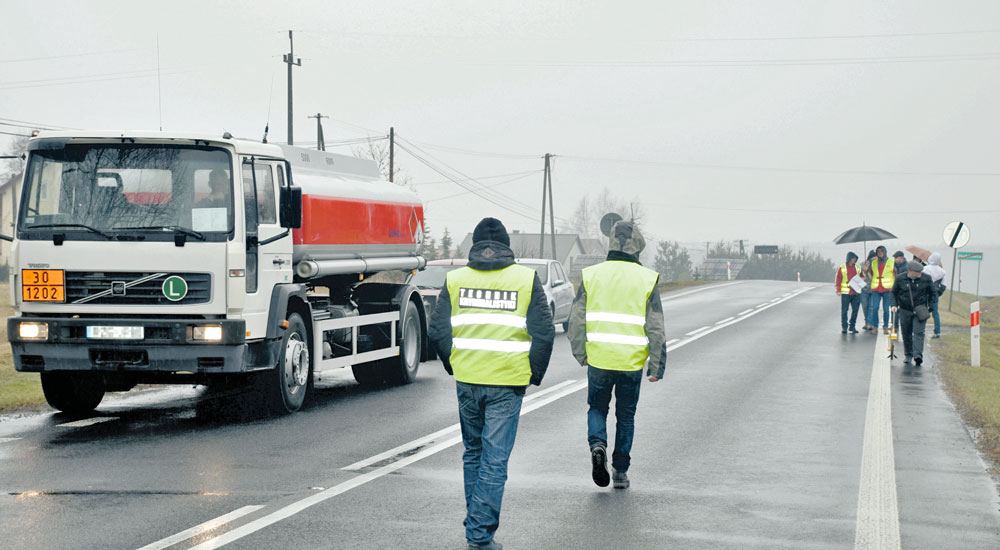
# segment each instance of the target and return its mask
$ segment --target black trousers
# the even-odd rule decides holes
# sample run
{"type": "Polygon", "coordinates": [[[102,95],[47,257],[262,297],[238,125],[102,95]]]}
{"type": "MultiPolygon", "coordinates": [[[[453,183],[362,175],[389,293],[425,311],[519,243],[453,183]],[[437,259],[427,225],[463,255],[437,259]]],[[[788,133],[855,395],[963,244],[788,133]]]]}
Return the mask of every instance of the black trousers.
{"type": "Polygon", "coordinates": [[[900,330],[903,341],[905,355],[909,357],[922,358],[925,340],[925,332],[927,320],[919,321],[913,312],[905,309],[899,309],[897,315],[900,325],[900,330]]]}

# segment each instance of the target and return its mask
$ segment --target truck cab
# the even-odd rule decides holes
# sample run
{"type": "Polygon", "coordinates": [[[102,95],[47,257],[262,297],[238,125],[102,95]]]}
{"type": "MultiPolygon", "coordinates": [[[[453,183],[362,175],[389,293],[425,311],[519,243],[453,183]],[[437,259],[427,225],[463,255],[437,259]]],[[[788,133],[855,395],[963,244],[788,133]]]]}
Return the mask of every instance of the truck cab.
{"type": "Polygon", "coordinates": [[[329,153],[222,137],[164,133],[52,132],[31,139],[11,256],[11,293],[17,314],[7,322],[16,370],[40,373],[45,397],[54,408],[79,413],[96,408],[106,391],[124,391],[139,383],[186,383],[260,386],[277,412],[292,412],[301,406],[314,374],[330,364],[355,367],[355,376],[364,381],[412,381],[425,335],[426,315],[414,289],[405,285],[365,285],[364,278],[377,271],[423,267],[416,250],[422,235],[422,206],[416,231],[398,214],[386,223],[390,233],[358,239],[370,227],[354,227],[341,205],[393,205],[409,214],[420,202],[381,178],[371,162],[329,153]],[[308,183],[311,193],[304,198],[298,179],[308,183]]]}

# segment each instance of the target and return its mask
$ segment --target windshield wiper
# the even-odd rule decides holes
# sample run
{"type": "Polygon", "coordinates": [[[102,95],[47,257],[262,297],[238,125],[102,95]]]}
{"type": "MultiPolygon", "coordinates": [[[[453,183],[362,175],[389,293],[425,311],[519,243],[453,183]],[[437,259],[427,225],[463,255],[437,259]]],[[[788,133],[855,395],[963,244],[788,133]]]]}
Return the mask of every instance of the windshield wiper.
{"type": "Polygon", "coordinates": [[[118,230],[155,230],[159,231],[168,230],[173,231],[176,233],[181,233],[198,239],[202,241],[207,240],[203,233],[178,225],[171,225],[169,226],[146,226],[124,227],[118,227],[113,229],[118,230]]]}
{"type": "Polygon", "coordinates": [[[25,229],[46,228],[80,228],[85,229],[102,236],[110,240],[113,238],[110,234],[85,224],[63,223],[52,223],[50,224],[40,224],[25,226],[25,229]]]}

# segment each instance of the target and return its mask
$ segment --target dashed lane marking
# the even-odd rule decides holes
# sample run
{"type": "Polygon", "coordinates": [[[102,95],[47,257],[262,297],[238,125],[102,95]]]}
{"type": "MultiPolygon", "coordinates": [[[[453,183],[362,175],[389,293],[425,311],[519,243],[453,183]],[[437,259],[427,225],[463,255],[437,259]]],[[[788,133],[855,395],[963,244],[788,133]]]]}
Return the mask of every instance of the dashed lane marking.
{"type": "MultiPolygon", "coordinates": [[[[461,424],[455,424],[448,427],[418,439],[342,468],[345,471],[357,471],[405,453],[409,453],[454,432],[458,432],[461,424]]],[[[524,402],[531,402],[575,382],[575,380],[568,380],[554,386],[532,393],[524,398],[524,402]]]]}
{"type": "Polygon", "coordinates": [[[721,288],[741,283],[743,281],[736,281],[722,284],[707,286],[684,292],[676,294],[672,294],[662,298],[662,301],[666,301],[678,298],[692,294],[709,290],[721,288]]]}
{"type": "Polygon", "coordinates": [[[225,524],[263,508],[263,505],[252,505],[243,507],[191,528],[160,540],[140,548],[139,550],[160,550],[210,531],[225,524]]]}
{"type": "Polygon", "coordinates": [[[745,310],[737,315],[739,316],[742,316],[747,314],[753,311],[753,308],[752,308],[745,310]]]}
{"type": "MultiPolygon", "coordinates": [[[[322,502],[368,483],[449,448],[462,442],[460,434],[445,438],[447,430],[455,430],[453,426],[352,465],[347,468],[356,467],[362,463],[374,466],[386,459],[374,460],[378,457],[399,457],[394,460],[339,484],[282,507],[192,547],[186,550],[213,550],[247,536],[322,502]],[[400,455],[398,449],[409,449],[414,450],[427,443],[432,443],[414,453],[400,455]],[[435,434],[440,441],[434,439],[435,434]]],[[[537,397],[521,408],[521,416],[586,388],[587,380],[574,381],[570,380],[549,389],[549,393],[538,392],[532,395],[537,397]]],[[[764,310],[756,310],[748,315],[736,318],[724,324],[706,328],[694,336],[680,341],[669,347],[668,351],[676,350],[713,332],[740,322],[764,310]]],[[[778,302],[767,304],[769,308],[818,287],[807,287],[794,293],[778,302]]]]}
{"type": "Polygon", "coordinates": [[[22,439],[19,437],[0,437],[0,443],[6,443],[16,441],[22,439]]]}
{"type": "Polygon", "coordinates": [[[704,326],[700,328],[695,330],[685,334],[687,335],[685,336],[692,336],[700,332],[711,328],[711,326],[704,326]]]}
{"type": "Polygon", "coordinates": [[[855,550],[899,550],[901,546],[897,491],[896,486],[891,414],[890,360],[887,355],[888,340],[886,334],[879,334],[876,343],[868,399],[864,432],[855,544],[855,550]]]}
{"type": "Polygon", "coordinates": [[[118,420],[118,417],[95,417],[56,425],[62,428],[74,428],[85,427],[105,422],[108,422],[118,420]]]}
{"type": "Polygon", "coordinates": [[[730,321],[734,319],[736,317],[729,317],[716,323],[716,325],[724,324],[725,323],[730,321]]]}

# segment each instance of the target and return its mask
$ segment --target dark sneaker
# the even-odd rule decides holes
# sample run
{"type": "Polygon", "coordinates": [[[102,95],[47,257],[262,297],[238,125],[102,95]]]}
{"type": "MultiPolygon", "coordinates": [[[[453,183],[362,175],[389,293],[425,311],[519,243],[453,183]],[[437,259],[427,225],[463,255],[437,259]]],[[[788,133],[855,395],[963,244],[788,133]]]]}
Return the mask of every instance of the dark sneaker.
{"type": "Polygon", "coordinates": [[[908,355],[904,357],[904,363],[906,364],[910,364],[912,361],[912,357],[908,355]]]}
{"type": "Polygon", "coordinates": [[[923,361],[922,357],[918,357],[920,356],[914,358],[914,363],[915,361],[916,366],[921,366],[923,361]]]}
{"type": "Polygon", "coordinates": [[[860,332],[855,328],[851,328],[849,332],[852,334],[857,334],[860,332]]]}
{"type": "Polygon", "coordinates": [[[592,476],[594,483],[600,487],[607,487],[610,482],[610,475],[608,471],[607,462],[606,448],[602,446],[598,446],[591,449],[592,467],[592,476]]]}
{"type": "Polygon", "coordinates": [[[843,331],[842,329],[842,334],[847,334],[848,332],[845,328],[843,331]]]}
{"type": "Polygon", "coordinates": [[[621,489],[628,488],[630,484],[628,477],[626,472],[620,472],[612,468],[613,485],[615,489],[621,489]]]}
{"type": "Polygon", "coordinates": [[[934,334],[932,337],[932,339],[939,339],[941,337],[940,334],[934,334]]]}
{"type": "Polygon", "coordinates": [[[470,550],[502,550],[503,545],[495,541],[490,541],[492,542],[477,544],[473,543],[469,543],[468,548],[470,550]]]}

